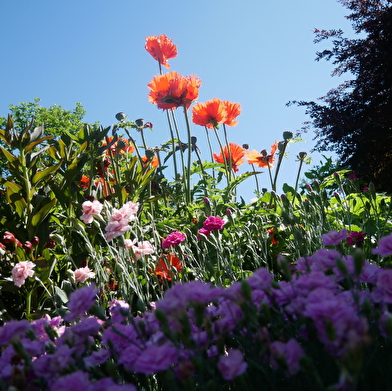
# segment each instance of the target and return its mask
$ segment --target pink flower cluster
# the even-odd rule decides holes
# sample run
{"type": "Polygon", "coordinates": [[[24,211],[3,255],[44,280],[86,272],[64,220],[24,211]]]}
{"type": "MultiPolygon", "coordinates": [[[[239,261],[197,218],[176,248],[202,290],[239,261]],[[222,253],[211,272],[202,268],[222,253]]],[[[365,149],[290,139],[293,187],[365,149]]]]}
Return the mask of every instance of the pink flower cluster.
{"type": "Polygon", "coordinates": [[[154,246],[148,241],[137,242],[137,239],[132,240],[128,239],[125,239],[126,248],[131,249],[135,255],[136,259],[140,259],[142,256],[147,255],[154,254],[155,250],[154,246]]]}
{"type": "Polygon", "coordinates": [[[125,204],[119,209],[115,209],[112,213],[110,217],[109,222],[105,229],[105,237],[107,241],[111,241],[114,238],[122,235],[126,232],[131,229],[129,222],[135,221],[138,210],[139,203],[134,203],[130,201],[125,204]]]}
{"type": "Polygon", "coordinates": [[[94,200],[94,201],[84,201],[82,205],[83,215],[79,218],[83,221],[87,224],[88,224],[92,223],[94,214],[95,215],[99,215],[101,213],[103,206],[98,200],[94,200]]]}
{"type": "MultiPolygon", "coordinates": [[[[225,222],[222,218],[213,216],[209,216],[203,223],[203,227],[198,230],[198,233],[203,235],[208,236],[210,235],[211,231],[220,230],[222,230],[225,223],[225,222]]],[[[202,239],[200,235],[198,235],[198,239],[202,239]]]]}
{"type": "Polygon", "coordinates": [[[13,267],[12,272],[12,278],[14,283],[17,287],[21,287],[25,282],[25,281],[28,277],[32,277],[34,274],[34,270],[32,269],[36,266],[33,262],[29,261],[23,261],[19,262],[13,267]]]}
{"type": "Polygon", "coordinates": [[[167,249],[171,247],[174,247],[178,245],[182,242],[186,240],[186,235],[182,233],[178,232],[174,232],[170,234],[163,240],[162,245],[162,247],[163,249],[167,249]]]}

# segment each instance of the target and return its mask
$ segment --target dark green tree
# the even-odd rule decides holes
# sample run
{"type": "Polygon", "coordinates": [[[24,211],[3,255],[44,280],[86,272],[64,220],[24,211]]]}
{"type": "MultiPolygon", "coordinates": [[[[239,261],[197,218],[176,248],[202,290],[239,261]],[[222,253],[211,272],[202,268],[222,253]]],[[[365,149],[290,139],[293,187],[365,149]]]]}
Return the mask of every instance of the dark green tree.
{"type": "Polygon", "coordinates": [[[345,17],[352,22],[352,27],[359,38],[351,39],[345,38],[342,30],[315,30],[315,43],[330,39],[333,47],[317,53],[316,61],[323,59],[330,61],[336,66],[332,75],[352,74],[350,78],[331,90],[317,102],[311,101],[296,101],[288,103],[304,106],[311,120],[306,123],[302,130],[315,129],[317,143],[314,149],[318,151],[333,151],[338,154],[341,164],[351,169],[363,180],[374,183],[378,191],[392,192],[392,0],[340,0],[343,6],[349,9],[351,13],[345,17]]]}

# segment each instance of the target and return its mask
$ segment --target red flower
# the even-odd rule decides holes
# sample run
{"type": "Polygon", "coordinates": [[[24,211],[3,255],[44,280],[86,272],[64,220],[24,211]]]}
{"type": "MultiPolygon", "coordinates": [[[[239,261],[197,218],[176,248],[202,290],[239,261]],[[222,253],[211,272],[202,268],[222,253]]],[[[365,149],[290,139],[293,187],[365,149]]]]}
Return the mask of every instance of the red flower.
{"type": "Polygon", "coordinates": [[[275,161],[275,157],[274,155],[278,146],[278,141],[274,141],[276,142],[271,146],[271,150],[269,155],[266,150],[261,151],[261,153],[259,153],[255,150],[249,151],[246,152],[246,158],[249,164],[255,164],[259,166],[260,167],[264,168],[268,167],[273,168],[272,163],[276,162],[275,161]]]}
{"type": "MultiPolygon", "coordinates": [[[[114,153],[121,153],[122,151],[130,153],[134,153],[134,146],[129,144],[128,140],[126,139],[119,138],[117,141],[110,146],[110,150],[114,153]]],[[[110,136],[106,138],[106,142],[101,145],[105,146],[109,144],[113,141],[114,137],[110,136]]]]}
{"type": "Polygon", "coordinates": [[[225,105],[222,101],[217,98],[211,100],[204,103],[199,103],[195,104],[192,110],[192,119],[193,123],[213,129],[217,127],[219,123],[224,122],[227,116],[225,105]]]}
{"type": "Polygon", "coordinates": [[[177,56],[177,47],[173,44],[172,40],[165,35],[159,35],[158,37],[154,36],[147,37],[146,40],[145,48],[153,58],[168,69],[170,69],[170,65],[166,61],[177,56]]]}
{"type": "Polygon", "coordinates": [[[168,280],[171,281],[173,274],[174,270],[175,271],[181,272],[183,267],[182,263],[179,258],[177,258],[172,252],[171,254],[167,254],[165,255],[166,259],[162,257],[159,259],[158,264],[155,269],[155,273],[156,275],[168,280]]]}
{"type": "Polygon", "coordinates": [[[229,149],[226,145],[223,149],[223,155],[222,152],[219,155],[213,154],[214,159],[219,163],[225,163],[225,158],[228,165],[231,166],[234,172],[238,172],[238,166],[244,163],[243,158],[245,154],[245,150],[237,144],[233,143],[229,143],[229,149]]]}
{"type": "Polygon", "coordinates": [[[159,160],[157,156],[153,156],[152,158],[148,158],[147,156],[144,156],[140,159],[146,164],[150,163],[151,165],[151,167],[158,167],[159,165],[159,160]]]}
{"type": "Polygon", "coordinates": [[[163,75],[155,76],[147,86],[151,90],[148,96],[150,102],[157,105],[158,108],[165,110],[181,107],[185,105],[188,108],[194,100],[198,98],[199,88],[201,85],[201,80],[194,75],[184,77],[176,72],[174,71],[163,75]]]}
{"type": "Polygon", "coordinates": [[[193,114],[192,119],[195,124],[208,127],[208,128],[213,129],[217,127],[219,123],[223,123],[229,126],[235,126],[239,121],[235,121],[236,117],[241,113],[241,107],[239,103],[233,103],[229,101],[222,101],[217,98],[211,100],[203,103],[198,103],[193,107],[192,112],[193,114]]]}
{"type": "Polygon", "coordinates": [[[224,101],[224,103],[226,111],[226,118],[224,122],[223,123],[229,126],[234,126],[238,124],[238,121],[235,120],[237,117],[241,112],[241,107],[239,103],[235,103],[228,101],[224,101]]]}
{"type": "Polygon", "coordinates": [[[277,245],[278,244],[278,240],[277,242],[274,232],[274,228],[270,228],[272,229],[268,229],[268,231],[267,231],[269,235],[271,240],[271,244],[273,245],[277,245]]]}

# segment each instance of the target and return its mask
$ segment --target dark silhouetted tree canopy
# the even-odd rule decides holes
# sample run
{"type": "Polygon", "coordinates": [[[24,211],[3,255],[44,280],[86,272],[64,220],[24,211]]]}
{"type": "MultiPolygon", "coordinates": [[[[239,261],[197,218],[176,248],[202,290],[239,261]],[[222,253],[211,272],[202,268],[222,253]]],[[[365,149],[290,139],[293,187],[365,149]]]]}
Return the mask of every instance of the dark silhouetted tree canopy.
{"type": "Polygon", "coordinates": [[[317,141],[315,151],[335,151],[341,160],[341,164],[350,168],[365,181],[374,183],[378,191],[392,192],[392,0],[339,0],[351,12],[347,17],[352,23],[353,28],[359,39],[346,39],[341,30],[315,30],[315,43],[328,39],[332,40],[332,48],[318,53],[316,60],[331,60],[336,67],[332,75],[351,74],[351,78],[330,91],[321,99],[321,103],[300,101],[290,102],[306,108],[306,112],[311,119],[304,128],[315,127],[317,141]]]}

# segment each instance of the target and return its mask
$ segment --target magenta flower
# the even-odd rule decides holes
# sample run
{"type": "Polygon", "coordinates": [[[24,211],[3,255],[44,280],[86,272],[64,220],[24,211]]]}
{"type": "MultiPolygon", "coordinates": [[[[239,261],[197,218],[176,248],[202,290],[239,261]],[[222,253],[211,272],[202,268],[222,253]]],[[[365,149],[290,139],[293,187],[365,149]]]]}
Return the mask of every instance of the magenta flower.
{"type": "Polygon", "coordinates": [[[94,214],[95,215],[99,215],[101,213],[103,206],[99,201],[95,200],[93,201],[85,201],[82,205],[83,215],[79,218],[83,221],[87,224],[88,224],[92,223],[94,214]]]}
{"type": "Polygon", "coordinates": [[[236,349],[229,349],[226,355],[220,356],[217,366],[222,376],[226,380],[232,380],[236,377],[242,375],[246,371],[248,364],[244,360],[243,354],[240,350],[236,349]]]}
{"type": "Polygon", "coordinates": [[[211,231],[207,229],[203,228],[200,228],[198,231],[199,235],[197,235],[197,239],[199,240],[203,238],[202,237],[200,234],[202,234],[208,237],[210,235],[211,231]]]}
{"type": "Polygon", "coordinates": [[[358,232],[352,231],[354,232],[350,232],[347,238],[347,244],[351,246],[356,244],[358,243],[362,243],[367,235],[367,234],[362,232],[358,232]]]}
{"type": "Polygon", "coordinates": [[[210,216],[204,221],[203,226],[206,230],[212,231],[215,230],[219,230],[223,229],[225,222],[222,218],[213,216],[210,216]]]}
{"type": "Polygon", "coordinates": [[[68,308],[70,311],[65,318],[66,321],[71,322],[75,321],[78,317],[86,312],[91,308],[95,301],[95,297],[98,291],[93,284],[89,286],[83,287],[73,292],[70,297],[68,304],[68,308]]]}
{"type": "Polygon", "coordinates": [[[372,250],[373,255],[374,254],[379,254],[383,257],[385,257],[392,254],[392,234],[389,235],[382,238],[378,241],[378,246],[377,248],[372,250]]]}
{"type": "Polygon", "coordinates": [[[73,272],[75,279],[76,282],[84,283],[87,279],[96,277],[95,276],[95,273],[87,267],[83,267],[85,268],[79,268],[77,269],[73,272]]]}
{"type": "Polygon", "coordinates": [[[162,247],[163,249],[167,249],[171,247],[174,247],[178,245],[185,240],[186,240],[186,235],[182,233],[178,232],[173,232],[166,237],[162,243],[162,247]]]}
{"type": "Polygon", "coordinates": [[[34,272],[33,268],[36,267],[34,263],[30,261],[22,261],[18,263],[17,263],[12,270],[12,278],[16,286],[19,287],[24,284],[26,279],[33,276],[34,272]]]}
{"type": "Polygon", "coordinates": [[[323,245],[331,246],[340,244],[340,243],[348,237],[348,233],[346,229],[344,229],[339,232],[335,231],[336,230],[331,231],[321,236],[323,245]]]}

